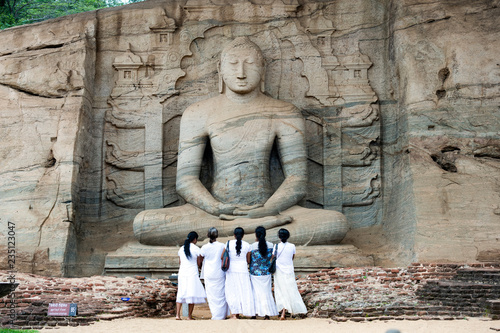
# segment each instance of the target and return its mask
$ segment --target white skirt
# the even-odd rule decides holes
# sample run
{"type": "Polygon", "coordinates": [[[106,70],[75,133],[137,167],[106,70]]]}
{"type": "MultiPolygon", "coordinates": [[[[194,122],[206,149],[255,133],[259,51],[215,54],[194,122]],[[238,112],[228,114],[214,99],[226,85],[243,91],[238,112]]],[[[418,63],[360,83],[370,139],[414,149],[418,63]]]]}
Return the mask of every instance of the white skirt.
{"type": "Polygon", "coordinates": [[[178,285],[176,301],[178,303],[197,304],[206,302],[206,295],[205,290],[201,282],[199,277],[196,275],[178,275],[178,285]]]}
{"type": "Polygon", "coordinates": [[[252,288],[249,275],[248,273],[237,273],[228,271],[226,273],[225,290],[226,300],[232,314],[240,314],[251,317],[255,315],[255,311],[254,300],[252,292],[252,288]]]}
{"type": "Polygon", "coordinates": [[[303,314],[307,313],[307,309],[304,303],[298,290],[295,278],[295,274],[289,274],[285,273],[278,269],[277,269],[274,275],[274,289],[276,300],[276,305],[279,310],[286,309],[289,313],[294,314],[302,313],[303,314]]]}
{"type": "Polygon", "coordinates": [[[261,317],[266,316],[277,316],[278,313],[275,301],[272,294],[272,275],[268,275],[258,276],[250,275],[253,290],[255,309],[256,315],[261,317]]]}
{"type": "Polygon", "coordinates": [[[225,278],[223,277],[218,279],[212,279],[206,278],[204,279],[207,297],[208,304],[212,315],[212,320],[221,320],[225,319],[229,314],[229,308],[226,301],[225,292],[225,278]]]}

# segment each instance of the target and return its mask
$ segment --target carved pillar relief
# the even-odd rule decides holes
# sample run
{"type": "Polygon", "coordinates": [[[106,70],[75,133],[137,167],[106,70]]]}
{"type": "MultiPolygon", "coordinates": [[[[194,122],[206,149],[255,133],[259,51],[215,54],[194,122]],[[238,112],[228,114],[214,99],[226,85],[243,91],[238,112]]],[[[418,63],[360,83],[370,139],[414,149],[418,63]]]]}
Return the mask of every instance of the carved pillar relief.
{"type": "Polygon", "coordinates": [[[378,98],[368,82],[368,70],[372,65],[370,59],[359,52],[351,55],[339,56],[340,66],[335,69],[334,77],[338,78],[338,89],[344,103],[340,116],[342,123],[343,177],[342,177],[344,201],[344,213],[353,223],[352,227],[366,227],[378,223],[381,206],[379,198],[381,185],[380,172],[380,131],[378,98]]]}
{"type": "MultiPolygon", "coordinates": [[[[370,85],[368,78],[368,70],[372,65],[369,57],[358,52],[351,54],[335,54],[335,49],[331,37],[335,30],[331,21],[325,18],[321,9],[303,23],[312,43],[321,54],[322,66],[328,73],[329,98],[320,100],[324,106],[320,122],[324,128],[323,153],[324,194],[322,208],[344,211],[354,228],[372,225],[379,222],[380,203],[376,200],[380,195],[380,155],[379,151],[380,139],[379,108],[376,95],[370,85]],[[331,102],[335,107],[329,107],[331,102]]],[[[318,202],[316,192],[308,191],[308,201],[318,202]]],[[[313,175],[317,173],[318,163],[310,164],[314,171],[310,171],[313,175]]],[[[317,185],[310,188],[317,189],[317,185]]]]}

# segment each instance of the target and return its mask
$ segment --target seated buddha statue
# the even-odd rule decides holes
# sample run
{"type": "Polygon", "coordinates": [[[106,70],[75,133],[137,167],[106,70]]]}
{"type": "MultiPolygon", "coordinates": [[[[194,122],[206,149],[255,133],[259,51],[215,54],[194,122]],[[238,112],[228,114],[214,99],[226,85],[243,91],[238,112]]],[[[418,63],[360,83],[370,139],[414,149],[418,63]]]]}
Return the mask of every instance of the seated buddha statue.
{"type": "Polygon", "coordinates": [[[342,213],[330,210],[304,208],[296,204],[306,196],[307,172],[307,155],[305,139],[305,121],[300,111],[292,104],[269,97],[262,92],[265,66],[265,61],[260,48],[246,37],[238,37],[223,49],[219,65],[219,96],[191,104],[184,112],[181,119],[176,182],[176,191],[187,203],[181,206],[141,211],[133,221],[134,234],[140,243],[148,245],[181,245],[187,233],[193,230],[206,230],[211,227],[217,228],[220,235],[231,236],[234,228],[240,226],[253,231],[257,226],[265,226],[270,237],[284,224],[291,234],[290,241],[298,245],[322,245],[340,243],[349,228],[346,218],[342,213]],[[275,191],[271,185],[270,162],[272,149],[275,143],[285,179],[275,191]],[[210,188],[205,187],[199,178],[204,154],[208,144],[211,150],[213,159],[213,181],[210,188]]]}

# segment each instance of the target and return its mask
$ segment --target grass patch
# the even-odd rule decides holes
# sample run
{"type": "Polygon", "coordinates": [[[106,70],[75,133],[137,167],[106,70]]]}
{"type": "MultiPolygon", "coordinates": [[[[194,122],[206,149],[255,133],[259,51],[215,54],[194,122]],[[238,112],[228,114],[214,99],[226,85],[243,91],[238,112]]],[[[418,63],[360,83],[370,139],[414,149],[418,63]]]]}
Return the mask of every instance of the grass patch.
{"type": "Polygon", "coordinates": [[[40,331],[34,330],[28,330],[16,329],[0,328],[0,333],[36,333],[40,331]]]}

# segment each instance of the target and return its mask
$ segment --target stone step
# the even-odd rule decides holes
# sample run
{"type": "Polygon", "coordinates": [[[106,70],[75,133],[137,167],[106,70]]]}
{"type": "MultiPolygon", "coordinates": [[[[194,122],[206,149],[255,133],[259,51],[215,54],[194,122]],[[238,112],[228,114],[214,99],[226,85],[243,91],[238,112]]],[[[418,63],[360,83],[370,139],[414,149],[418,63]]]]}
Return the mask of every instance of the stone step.
{"type": "Polygon", "coordinates": [[[117,314],[128,313],[132,311],[132,308],[128,306],[122,306],[124,307],[115,308],[105,311],[106,313],[113,314],[117,314]]]}
{"type": "Polygon", "coordinates": [[[104,320],[109,321],[122,318],[131,317],[133,313],[131,312],[127,312],[125,313],[116,314],[112,313],[106,313],[100,314],[96,316],[97,320],[104,320]]]}

